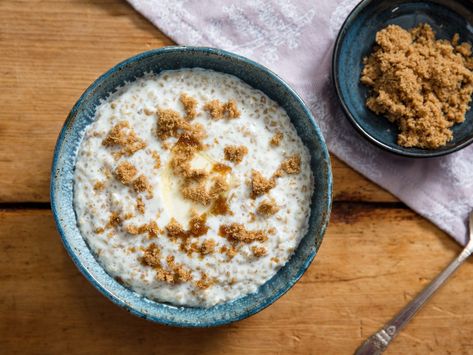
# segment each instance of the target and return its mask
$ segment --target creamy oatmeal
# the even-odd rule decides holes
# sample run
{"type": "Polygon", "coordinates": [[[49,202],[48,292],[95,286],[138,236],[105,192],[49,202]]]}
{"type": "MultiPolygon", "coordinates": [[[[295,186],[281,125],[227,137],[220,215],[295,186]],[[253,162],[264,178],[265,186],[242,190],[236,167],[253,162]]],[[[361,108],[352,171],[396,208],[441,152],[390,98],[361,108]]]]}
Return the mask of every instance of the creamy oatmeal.
{"type": "Polygon", "coordinates": [[[298,136],[285,111],[261,92],[252,88],[234,76],[203,69],[185,69],[147,75],[119,88],[97,107],[94,121],[87,129],[79,149],[75,173],[74,200],[80,231],[90,247],[107,272],[129,288],[149,298],[178,305],[208,307],[254,292],[286,263],[307,231],[313,185],[309,152],[298,136]]]}

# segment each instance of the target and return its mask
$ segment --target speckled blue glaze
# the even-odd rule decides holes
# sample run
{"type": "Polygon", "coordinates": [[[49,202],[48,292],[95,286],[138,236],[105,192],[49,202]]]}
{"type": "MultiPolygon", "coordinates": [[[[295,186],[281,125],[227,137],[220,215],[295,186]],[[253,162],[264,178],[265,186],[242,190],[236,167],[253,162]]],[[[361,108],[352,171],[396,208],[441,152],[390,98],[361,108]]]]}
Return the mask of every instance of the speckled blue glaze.
{"type": "Polygon", "coordinates": [[[347,117],[357,130],[371,142],[389,151],[400,155],[414,157],[431,157],[443,155],[456,151],[473,142],[473,110],[468,110],[465,122],[453,127],[453,140],[443,147],[433,150],[426,150],[414,148],[406,148],[396,144],[397,134],[397,127],[386,119],[375,114],[365,107],[365,103],[369,89],[359,82],[362,66],[362,58],[371,53],[375,38],[375,33],[390,24],[397,24],[404,28],[411,28],[421,23],[429,23],[436,33],[438,38],[451,39],[455,33],[459,33],[461,41],[467,41],[473,44],[473,3],[468,0],[437,0],[433,1],[385,0],[363,0],[348,16],[339,33],[335,46],[333,56],[332,74],[337,93],[347,117]]]}
{"type": "Polygon", "coordinates": [[[205,327],[221,325],[243,319],[267,307],[284,294],[303,274],[315,256],[320,245],[329,219],[331,204],[332,182],[330,160],[324,140],[310,112],[296,93],[276,75],[264,67],[243,57],[225,51],[209,48],[183,47],[166,47],[139,54],[117,65],[96,80],[84,93],[77,102],[70,113],[59,136],[55,150],[51,175],[51,201],[53,214],[65,248],[78,268],[95,287],[111,300],[137,316],[167,325],[189,327],[205,327]],[[153,301],[143,297],[123,286],[108,275],[96,260],[83,239],[76,224],[76,217],[73,206],[73,179],[76,156],[80,138],[85,129],[92,121],[97,104],[118,86],[142,76],[144,72],[159,72],[167,69],[201,67],[235,75],[254,87],[261,90],[278,103],[286,110],[299,135],[311,152],[311,166],[315,179],[315,190],[312,200],[309,231],[288,263],[270,280],[259,288],[258,292],[224,304],[205,309],[201,308],[178,307],[153,301]]]}

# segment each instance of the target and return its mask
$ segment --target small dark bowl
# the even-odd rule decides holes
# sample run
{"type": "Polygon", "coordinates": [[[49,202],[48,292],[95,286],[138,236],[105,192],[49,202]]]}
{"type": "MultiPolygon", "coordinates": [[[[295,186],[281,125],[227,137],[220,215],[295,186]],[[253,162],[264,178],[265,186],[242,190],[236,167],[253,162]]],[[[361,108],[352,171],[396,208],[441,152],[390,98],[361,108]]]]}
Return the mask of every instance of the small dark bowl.
{"type": "Polygon", "coordinates": [[[468,42],[473,44],[473,2],[468,0],[440,0],[430,1],[398,0],[394,1],[386,0],[364,0],[351,12],[345,21],[338,35],[333,53],[332,74],[336,91],[347,117],[354,127],[369,141],[386,150],[399,155],[411,157],[432,157],[444,155],[460,150],[473,142],[473,109],[467,112],[465,122],[453,126],[453,139],[446,146],[433,150],[403,147],[397,144],[398,127],[384,118],[375,114],[364,105],[370,89],[360,83],[360,76],[362,69],[362,59],[371,53],[377,32],[390,24],[395,24],[407,29],[414,27],[421,23],[428,23],[436,33],[436,38],[451,39],[455,33],[459,33],[461,42],[468,42]]]}
{"type": "Polygon", "coordinates": [[[222,325],[240,320],[258,312],[273,303],[293,286],[307,269],[318,251],[329,219],[331,206],[332,179],[329,155],[322,135],[311,113],[297,94],[281,79],[274,73],[257,63],[243,57],[219,49],[192,47],[166,47],[139,54],[118,64],[97,79],[83,94],[72,109],[59,136],[54,154],[51,176],[51,202],[53,215],[65,247],[77,267],[96,288],[112,301],[136,315],[152,321],[168,325],[184,327],[206,327],[222,325]],[[99,102],[118,87],[148,72],[158,73],[164,70],[169,70],[195,67],[209,69],[237,76],[250,85],[262,91],[278,103],[286,110],[300,137],[309,150],[311,157],[310,162],[314,177],[315,190],[312,197],[308,231],[290,259],[272,278],[258,288],[256,292],[235,300],[208,308],[179,307],[164,303],[156,302],[141,296],[122,285],[107,273],[89,249],[78,228],[73,203],[74,169],[82,133],[93,121],[95,109],[99,102]]]}

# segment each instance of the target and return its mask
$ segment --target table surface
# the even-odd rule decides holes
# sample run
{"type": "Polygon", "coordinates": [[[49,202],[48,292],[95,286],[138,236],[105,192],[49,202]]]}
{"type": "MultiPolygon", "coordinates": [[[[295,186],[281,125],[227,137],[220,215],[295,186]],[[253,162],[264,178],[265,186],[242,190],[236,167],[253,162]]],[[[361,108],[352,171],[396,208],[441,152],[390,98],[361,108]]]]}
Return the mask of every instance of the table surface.
{"type": "MultiPolygon", "coordinates": [[[[49,175],[52,153],[56,138],[68,112],[85,88],[99,75],[118,62],[139,52],[174,43],[121,0],[68,0],[23,1],[1,0],[0,5],[0,335],[0,353],[110,353],[171,353],[248,354],[285,353],[350,354],[368,336],[389,319],[435,276],[460,251],[460,247],[443,232],[410,210],[393,196],[369,181],[332,156],[334,183],[334,203],[330,225],[315,261],[297,285],[273,305],[256,315],[235,324],[212,329],[181,329],[162,326],[134,317],[111,303],[90,285],[77,270],[63,248],[51,215],[49,201],[49,175]]],[[[388,354],[473,353],[473,314],[469,307],[469,293],[473,288],[473,264],[468,261],[434,297],[392,344],[388,354]]]]}

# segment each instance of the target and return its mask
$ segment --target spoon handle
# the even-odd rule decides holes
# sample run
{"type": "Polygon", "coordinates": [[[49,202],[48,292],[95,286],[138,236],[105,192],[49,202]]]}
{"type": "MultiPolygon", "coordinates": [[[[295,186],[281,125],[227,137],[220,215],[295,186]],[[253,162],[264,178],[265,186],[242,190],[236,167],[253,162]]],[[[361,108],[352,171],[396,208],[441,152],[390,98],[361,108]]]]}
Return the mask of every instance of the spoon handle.
{"type": "Polygon", "coordinates": [[[470,255],[473,250],[473,243],[469,243],[456,258],[420,293],[380,330],[371,336],[356,350],[355,355],[369,355],[380,354],[385,351],[385,350],[391,341],[433,294],[454,272],[470,255]]]}

